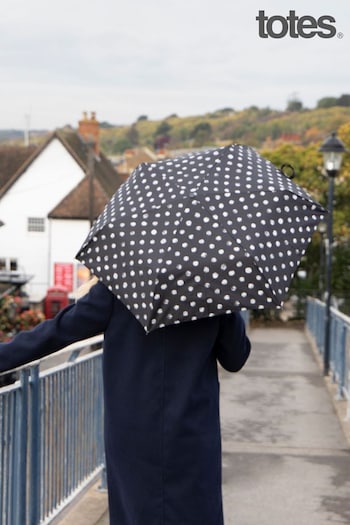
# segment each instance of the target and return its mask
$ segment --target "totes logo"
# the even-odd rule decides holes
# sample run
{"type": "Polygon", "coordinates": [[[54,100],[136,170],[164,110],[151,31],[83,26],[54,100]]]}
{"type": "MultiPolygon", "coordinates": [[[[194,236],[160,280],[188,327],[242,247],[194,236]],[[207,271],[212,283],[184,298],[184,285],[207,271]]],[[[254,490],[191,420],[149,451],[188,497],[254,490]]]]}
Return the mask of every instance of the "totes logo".
{"type": "MultiPolygon", "coordinates": [[[[304,38],[309,39],[317,36],[321,38],[331,38],[335,36],[337,32],[336,28],[333,24],[336,22],[334,17],[327,15],[321,16],[317,19],[312,16],[297,16],[294,10],[290,10],[287,17],[276,15],[270,17],[266,15],[264,10],[259,10],[259,15],[255,18],[258,22],[258,30],[260,38],[272,38],[276,39],[285,37],[287,35],[292,38],[304,38]]],[[[341,38],[342,34],[338,32],[338,37],[341,38]]]]}

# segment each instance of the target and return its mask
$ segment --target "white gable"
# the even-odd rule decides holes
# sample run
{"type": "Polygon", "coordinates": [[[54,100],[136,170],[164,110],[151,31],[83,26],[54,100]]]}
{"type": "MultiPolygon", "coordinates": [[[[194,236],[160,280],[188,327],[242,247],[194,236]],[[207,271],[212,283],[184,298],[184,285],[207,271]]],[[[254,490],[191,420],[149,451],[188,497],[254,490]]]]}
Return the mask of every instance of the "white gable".
{"type": "Polygon", "coordinates": [[[28,213],[40,216],[48,214],[84,177],[84,173],[78,164],[57,138],[54,138],[8,191],[1,200],[0,208],[2,213],[6,214],[11,210],[14,203],[19,208],[23,208],[28,213]]]}
{"type": "Polygon", "coordinates": [[[69,192],[75,188],[85,175],[82,169],[58,139],[54,138],[12,186],[8,190],[0,201],[0,216],[5,225],[0,228],[0,259],[16,259],[20,272],[36,275],[28,287],[32,300],[40,300],[45,295],[47,288],[53,284],[52,269],[55,261],[60,262],[67,260],[74,262],[74,255],[79,248],[89,228],[89,221],[78,221],[79,225],[73,220],[58,221],[63,224],[59,229],[59,237],[55,240],[55,230],[52,226],[52,222],[47,217],[49,213],[69,192]],[[44,223],[44,231],[28,231],[28,219],[33,219],[34,225],[37,218],[44,223]],[[71,251],[75,244],[74,252],[71,251]],[[64,238],[69,239],[67,243],[64,238]]]}

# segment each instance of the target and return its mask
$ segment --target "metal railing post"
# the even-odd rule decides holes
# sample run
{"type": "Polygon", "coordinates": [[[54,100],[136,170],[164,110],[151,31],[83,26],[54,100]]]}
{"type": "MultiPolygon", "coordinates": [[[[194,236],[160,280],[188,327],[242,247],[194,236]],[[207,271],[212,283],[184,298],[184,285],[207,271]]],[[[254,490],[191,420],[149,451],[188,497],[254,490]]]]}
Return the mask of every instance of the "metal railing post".
{"type": "Polygon", "coordinates": [[[30,417],[31,421],[30,428],[31,432],[30,437],[30,474],[29,472],[30,488],[29,515],[29,525],[38,525],[40,521],[40,471],[40,448],[41,440],[40,417],[40,396],[39,373],[39,365],[36,365],[30,368],[30,380],[31,406],[30,417]]]}
{"type": "MultiPolygon", "coordinates": [[[[336,398],[341,399],[345,397],[348,401],[347,415],[345,419],[350,420],[350,357],[347,353],[350,346],[350,317],[332,308],[330,312],[329,320],[329,334],[327,362],[332,373],[332,379],[338,386],[336,398]]],[[[307,317],[307,325],[310,332],[314,339],[320,354],[324,354],[326,341],[324,340],[325,334],[324,326],[327,320],[325,304],[316,299],[308,298],[308,308],[310,311],[307,317]],[[311,310],[317,308],[317,315],[318,321],[316,326],[313,324],[311,310]]]]}
{"type": "Polygon", "coordinates": [[[14,460],[13,464],[15,465],[13,479],[13,504],[15,504],[14,510],[17,517],[17,523],[22,524],[26,524],[27,496],[27,466],[28,444],[28,408],[29,404],[28,400],[29,394],[29,370],[25,369],[20,372],[20,381],[21,387],[18,393],[18,411],[15,420],[16,435],[14,437],[14,460]]]}

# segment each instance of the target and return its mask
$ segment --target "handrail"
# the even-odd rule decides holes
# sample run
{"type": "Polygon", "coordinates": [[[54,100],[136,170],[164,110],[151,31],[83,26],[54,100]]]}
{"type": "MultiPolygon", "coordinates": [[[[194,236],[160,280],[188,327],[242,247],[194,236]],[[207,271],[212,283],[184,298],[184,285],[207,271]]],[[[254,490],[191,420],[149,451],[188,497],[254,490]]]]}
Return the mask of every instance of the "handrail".
{"type": "MultiPolygon", "coordinates": [[[[347,419],[350,419],[350,317],[346,315],[334,308],[331,308],[330,324],[330,371],[332,375],[332,379],[338,386],[337,398],[345,398],[348,400],[348,410],[347,419]]],[[[307,305],[306,325],[310,334],[314,340],[320,355],[324,355],[325,335],[325,303],[313,298],[307,298],[307,305]]]]}
{"type": "Polygon", "coordinates": [[[36,525],[48,523],[98,474],[103,471],[104,463],[103,428],[102,345],[103,336],[99,336],[70,346],[53,355],[67,356],[64,362],[50,368],[48,358],[44,363],[45,369],[41,370],[44,361],[37,361],[15,369],[18,379],[15,383],[0,388],[0,524],[5,525],[36,525]],[[91,348],[91,344],[100,348],[79,357],[81,352],[91,348]]]}
{"type": "Polygon", "coordinates": [[[62,356],[68,353],[72,354],[67,360],[67,362],[73,361],[72,356],[74,353],[78,357],[81,353],[89,347],[93,345],[102,345],[103,340],[103,336],[99,335],[84,340],[73,343],[52,354],[43,357],[43,358],[36,360],[30,362],[12,369],[9,371],[4,372],[0,372],[0,377],[6,375],[9,373],[21,372],[20,371],[40,364],[41,366],[48,362],[52,360],[53,356],[57,357],[62,356]]]}

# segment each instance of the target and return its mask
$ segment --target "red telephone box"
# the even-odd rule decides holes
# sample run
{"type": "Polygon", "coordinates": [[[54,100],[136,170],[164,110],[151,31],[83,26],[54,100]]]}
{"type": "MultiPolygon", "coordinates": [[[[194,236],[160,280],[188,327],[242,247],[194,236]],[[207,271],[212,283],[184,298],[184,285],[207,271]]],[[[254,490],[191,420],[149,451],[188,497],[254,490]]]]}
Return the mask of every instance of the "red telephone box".
{"type": "Polygon", "coordinates": [[[65,287],[57,285],[53,287],[48,288],[46,296],[44,300],[44,312],[46,319],[53,318],[61,309],[69,305],[68,292],[65,287]]]}

